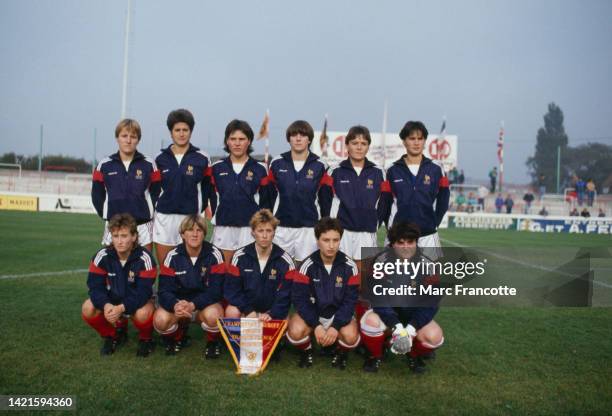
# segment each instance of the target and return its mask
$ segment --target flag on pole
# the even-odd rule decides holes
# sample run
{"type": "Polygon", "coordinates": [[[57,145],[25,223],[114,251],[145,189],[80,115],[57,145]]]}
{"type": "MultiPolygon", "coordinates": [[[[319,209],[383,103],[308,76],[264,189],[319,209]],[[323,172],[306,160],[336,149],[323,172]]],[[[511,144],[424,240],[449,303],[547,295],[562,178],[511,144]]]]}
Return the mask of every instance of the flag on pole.
{"type": "Polygon", "coordinates": [[[322,153],[322,157],[326,158],[328,154],[327,149],[328,143],[327,130],[328,116],[329,115],[325,114],[324,124],[323,129],[320,136],[320,146],[322,153]]]}
{"type": "Polygon", "coordinates": [[[440,136],[444,135],[446,130],[446,117],[444,117],[443,120],[443,122],[440,129],[440,136]]]}
{"type": "Polygon", "coordinates": [[[258,140],[269,137],[269,110],[267,110],[265,114],[264,119],[260,128],[258,135],[258,140]]]}
{"type": "Polygon", "coordinates": [[[269,109],[267,109],[264,118],[258,134],[257,140],[264,139],[265,137],[265,143],[264,164],[268,167],[269,153],[269,109]]]}

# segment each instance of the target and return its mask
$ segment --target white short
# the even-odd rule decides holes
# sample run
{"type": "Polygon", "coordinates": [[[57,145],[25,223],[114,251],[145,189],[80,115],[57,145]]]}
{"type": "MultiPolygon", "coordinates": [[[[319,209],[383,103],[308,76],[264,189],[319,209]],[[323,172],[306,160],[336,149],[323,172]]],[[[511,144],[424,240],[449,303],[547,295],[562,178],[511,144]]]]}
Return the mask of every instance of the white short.
{"type": "MultiPolygon", "coordinates": [[[[153,220],[148,222],[137,226],[138,236],[138,241],[139,245],[144,246],[152,243],[153,220]]],[[[105,221],[105,226],[104,230],[103,237],[101,244],[107,246],[112,244],[112,237],[110,232],[108,228],[108,221],[105,221]]]]}
{"type": "Polygon", "coordinates": [[[376,233],[364,232],[357,232],[346,230],[344,230],[340,245],[340,250],[354,260],[362,260],[361,249],[363,247],[377,247],[377,237],[376,233]]]}
{"type": "MultiPolygon", "coordinates": [[[[418,247],[423,248],[423,252],[428,259],[432,260],[436,260],[443,256],[443,252],[439,235],[436,231],[435,233],[419,238],[417,243],[418,247]]],[[[386,236],[385,241],[385,245],[390,244],[388,239],[386,236]]]]}
{"type": "Polygon", "coordinates": [[[212,238],[212,244],[221,249],[234,251],[248,244],[252,243],[254,239],[252,236],[250,227],[244,227],[222,226],[218,225],[214,227],[212,238]]]}
{"type": "Polygon", "coordinates": [[[306,227],[298,228],[284,227],[278,226],[275,233],[274,242],[276,244],[286,251],[294,258],[299,261],[303,261],[305,259],[311,254],[318,249],[318,248],[313,228],[306,227]]]}
{"type": "Polygon", "coordinates": [[[180,224],[187,215],[181,214],[167,214],[155,212],[154,216],[153,237],[153,241],[156,243],[168,246],[176,246],[182,243],[182,239],[180,233],[180,224]]]}

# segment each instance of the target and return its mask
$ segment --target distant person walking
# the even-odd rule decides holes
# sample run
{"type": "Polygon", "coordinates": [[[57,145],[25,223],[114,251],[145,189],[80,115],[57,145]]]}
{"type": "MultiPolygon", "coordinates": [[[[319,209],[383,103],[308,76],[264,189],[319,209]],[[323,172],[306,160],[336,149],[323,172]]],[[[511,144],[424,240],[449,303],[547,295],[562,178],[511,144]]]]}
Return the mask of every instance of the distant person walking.
{"type": "Polygon", "coordinates": [[[498,173],[497,172],[497,167],[493,167],[493,169],[489,172],[490,186],[490,192],[493,193],[494,193],[496,189],[497,177],[498,173]]]}

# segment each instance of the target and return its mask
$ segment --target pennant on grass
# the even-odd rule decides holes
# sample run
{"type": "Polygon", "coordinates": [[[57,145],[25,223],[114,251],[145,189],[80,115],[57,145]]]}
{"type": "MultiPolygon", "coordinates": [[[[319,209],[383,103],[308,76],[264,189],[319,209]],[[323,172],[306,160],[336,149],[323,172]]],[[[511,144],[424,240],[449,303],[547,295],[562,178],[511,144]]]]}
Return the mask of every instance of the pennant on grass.
{"type": "Polygon", "coordinates": [[[223,318],[218,320],[218,326],[235,363],[237,368],[237,374],[242,374],[257,375],[262,373],[265,369],[271,357],[286,329],[287,324],[286,320],[272,320],[265,322],[255,318],[223,318]]]}

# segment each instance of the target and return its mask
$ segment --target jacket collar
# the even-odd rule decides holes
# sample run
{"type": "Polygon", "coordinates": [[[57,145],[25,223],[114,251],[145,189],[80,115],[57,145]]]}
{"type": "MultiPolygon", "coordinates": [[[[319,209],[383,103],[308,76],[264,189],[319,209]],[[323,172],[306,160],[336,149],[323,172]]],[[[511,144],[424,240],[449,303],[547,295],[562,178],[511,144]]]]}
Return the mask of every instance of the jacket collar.
{"type": "MultiPolygon", "coordinates": [[[[319,159],[319,156],[314,153],[310,151],[305,162],[305,165],[315,160],[319,159]]],[[[288,151],[283,153],[282,152],[281,156],[284,160],[290,163],[294,163],[293,162],[291,155],[291,151],[288,151]]]]}
{"type": "MultiPolygon", "coordinates": [[[[192,144],[190,143],[189,142],[189,146],[186,152],[184,153],[187,154],[193,152],[199,151],[200,149],[192,144]]],[[[162,152],[174,157],[174,154],[171,149],[172,144],[169,145],[169,146],[161,150],[162,152]]]]}
{"type": "MultiPolygon", "coordinates": [[[[204,240],[202,246],[201,250],[198,256],[198,260],[199,259],[203,257],[212,250],[212,244],[204,240]]],[[[177,253],[183,256],[190,258],[189,252],[188,254],[184,241],[183,243],[182,243],[176,247],[177,253]]]]}
{"type": "MultiPolygon", "coordinates": [[[[142,255],[143,250],[141,246],[137,245],[130,253],[127,260],[126,264],[129,263],[138,258],[142,255]]],[[[112,245],[108,246],[106,250],[109,256],[116,260],[116,261],[120,261],[119,258],[118,254],[114,247],[112,245]]]]}
{"type": "MultiPolygon", "coordinates": [[[[144,155],[137,151],[136,151],[132,160],[133,161],[144,159],[145,157],[144,155]]],[[[121,158],[120,157],[119,151],[118,151],[110,156],[110,158],[113,160],[117,161],[122,162],[121,158]]]]}
{"type": "MultiPolygon", "coordinates": [[[[349,169],[354,170],[354,168],[351,163],[349,158],[346,159],[340,162],[339,166],[349,169]]],[[[364,162],[364,166],[363,168],[364,170],[371,167],[375,166],[375,163],[372,162],[366,158],[364,162]]]]}
{"type": "MultiPolygon", "coordinates": [[[[253,242],[244,247],[245,254],[249,255],[253,259],[258,261],[258,256],[256,251],[255,242],[253,242]]],[[[271,253],[268,261],[282,256],[284,252],[279,246],[273,243],[271,253]]]]}
{"type": "MultiPolygon", "coordinates": [[[[324,268],[324,264],[322,259],[321,256],[320,250],[318,250],[311,255],[311,259],[316,263],[324,268]]],[[[332,265],[332,267],[337,265],[341,263],[346,260],[346,256],[340,251],[338,251],[332,265]]]]}
{"type": "MultiPolygon", "coordinates": [[[[407,166],[404,160],[404,158],[406,155],[407,154],[403,154],[398,160],[393,163],[395,165],[399,165],[403,166],[407,168],[407,166]]],[[[421,162],[421,166],[422,165],[428,164],[432,162],[431,159],[430,159],[423,155],[421,162]]]]}

